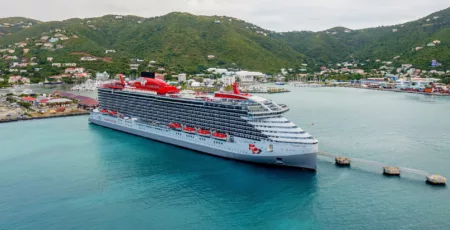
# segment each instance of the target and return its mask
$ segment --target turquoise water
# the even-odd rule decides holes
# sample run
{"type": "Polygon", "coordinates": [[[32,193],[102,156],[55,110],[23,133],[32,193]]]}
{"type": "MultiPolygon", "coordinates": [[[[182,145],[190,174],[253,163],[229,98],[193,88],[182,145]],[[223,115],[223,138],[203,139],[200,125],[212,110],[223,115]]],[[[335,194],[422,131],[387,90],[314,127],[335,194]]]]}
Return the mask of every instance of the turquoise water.
{"type": "MultiPolygon", "coordinates": [[[[88,124],[85,116],[0,124],[0,229],[363,229],[450,229],[450,194],[447,187],[435,187],[425,184],[423,176],[403,174],[401,178],[383,177],[379,168],[355,164],[350,168],[338,168],[327,158],[320,158],[317,173],[264,167],[217,158],[88,124]]],[[[290,105],[292,110],[285,115],[319,139],[321,150],[342,155],[384,162],[397,166],[404,166],[442,174],[450,178],[450,100],[446,98],[342,88],[292,88],[293,93],[268,96],[278,102],[290,105]]]]}

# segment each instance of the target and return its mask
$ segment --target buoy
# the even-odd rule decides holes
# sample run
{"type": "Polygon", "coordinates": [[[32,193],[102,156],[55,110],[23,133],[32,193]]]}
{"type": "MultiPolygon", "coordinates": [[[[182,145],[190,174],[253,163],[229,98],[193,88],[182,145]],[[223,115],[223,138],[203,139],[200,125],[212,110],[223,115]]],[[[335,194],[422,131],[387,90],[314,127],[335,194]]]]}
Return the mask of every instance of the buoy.
{"type": "Polygon", "coordinates": [[[396,167],[389,166],[385,166],[384,168],[383,166],[383,172],[385,175],[400,176],[400,169],[396,167]]]}
{"type": "Polygon", "coordinates": [[[434,185],[445,185],[447,179],[444,177],[440,175],[436,174],[434,175],[428,175],[426,178],[427,182],[434,185]]]}
{"type": "Polygon", "coordinates": [[[349,158],[345,157],[335,157],[335,161],[337,165],[348,166],[350,165],[351,161],[349,158]]]}

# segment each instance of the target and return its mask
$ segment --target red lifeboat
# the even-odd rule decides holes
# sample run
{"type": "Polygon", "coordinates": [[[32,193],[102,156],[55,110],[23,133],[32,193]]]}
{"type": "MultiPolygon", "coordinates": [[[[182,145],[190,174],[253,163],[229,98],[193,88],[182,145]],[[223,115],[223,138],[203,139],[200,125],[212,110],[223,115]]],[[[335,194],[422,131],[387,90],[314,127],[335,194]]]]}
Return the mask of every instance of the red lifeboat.
{"type": "Polygon", "coordinates": [[[200,129],[196,132],[201,136],[210,137],[211,133],[209,130],[200,129]]]}
{"type": "Polygon", "coordinates": [[[196,129],[192,127],[186,126],[183,128],[183,132],[184,131],[188,133],[195,133],[196,131],[196,129]]]}
{"type": "Polygon", "coordinates": [[[182,128],[180,124],[178,123],[169,123],[168,126],[169,128],[177,130],[181,130],[182,128]]]}
{"type": "Polygon", "coordinates": [[[108,114],[112,116],[116,116],[117,114],[117,112],[115,111],[109,111],[108,114]]]}
{"type": "Polygon", "coordinates": [[[228,136],[227,135],[227,134],[220,133],[218,132],[214,132],[212,136],[213,136],[213,138],[220,140],[226,141],[228,136]]]}
{"type": "Polygon", "coordinates": [[[108,114],[108,111],[105,109],[103,109],[99,111],[103,114],[108,114]]]}

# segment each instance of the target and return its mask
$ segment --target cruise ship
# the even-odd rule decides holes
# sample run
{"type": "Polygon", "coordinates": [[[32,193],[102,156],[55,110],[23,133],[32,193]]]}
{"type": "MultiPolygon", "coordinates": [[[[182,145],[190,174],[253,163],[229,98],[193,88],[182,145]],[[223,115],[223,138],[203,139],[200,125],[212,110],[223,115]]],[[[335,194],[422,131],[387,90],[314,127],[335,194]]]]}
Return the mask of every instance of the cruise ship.
{"type": "Polygon", "coordinates": [[[240,93],[238,84],[233,84],[233,92],[218,91],[213,94],[200,94],[190,91],[181,91],[176,87],[168,85],[162,80],[156,79],[154,73],[142,72],[140,78],[134,81],[125,81],[121,75],[119,81],[101,86],[98,90],[99,108],[92,110],[89,117],[90,123],[154,140],[171,144],[215,156],[253,163],[293,167],[316,171],[316,160],[318,149],[318,141],[309,134],[282,116],[290,109],[287,105],[279,104],[255,95],[240,93]]]}

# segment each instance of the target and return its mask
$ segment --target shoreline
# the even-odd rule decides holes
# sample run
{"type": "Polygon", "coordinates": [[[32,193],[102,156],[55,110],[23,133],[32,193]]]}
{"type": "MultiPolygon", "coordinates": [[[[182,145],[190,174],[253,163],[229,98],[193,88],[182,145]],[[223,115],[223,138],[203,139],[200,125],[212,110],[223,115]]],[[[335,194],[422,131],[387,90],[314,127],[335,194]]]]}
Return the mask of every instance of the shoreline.
{"type": "Polygon", "coordinates": [[[77,112],[65,114],[60,114],[50,115],[35,117],[30,117],[17,119],[17,118],[14,119],[0,120],[0,124],[3,123],[16,122],[21,121],[34,120],[45,119],[56,118],[65,117],[76,116],[89,115],[89,111],[85,111],[81,112],[77,112]]]}
{"type": "Polygon", "coordinates": [[[433,92],[429,93],[428,92],[412,91],[397,89],[388,89],[372,88],[354,87],[347,87],[349,88],[364,89],[378,91],[396,92],[399,93],[406,93],[415,94],[439,96],[450,96],[450,94],[445,94],[433,92]]]}

